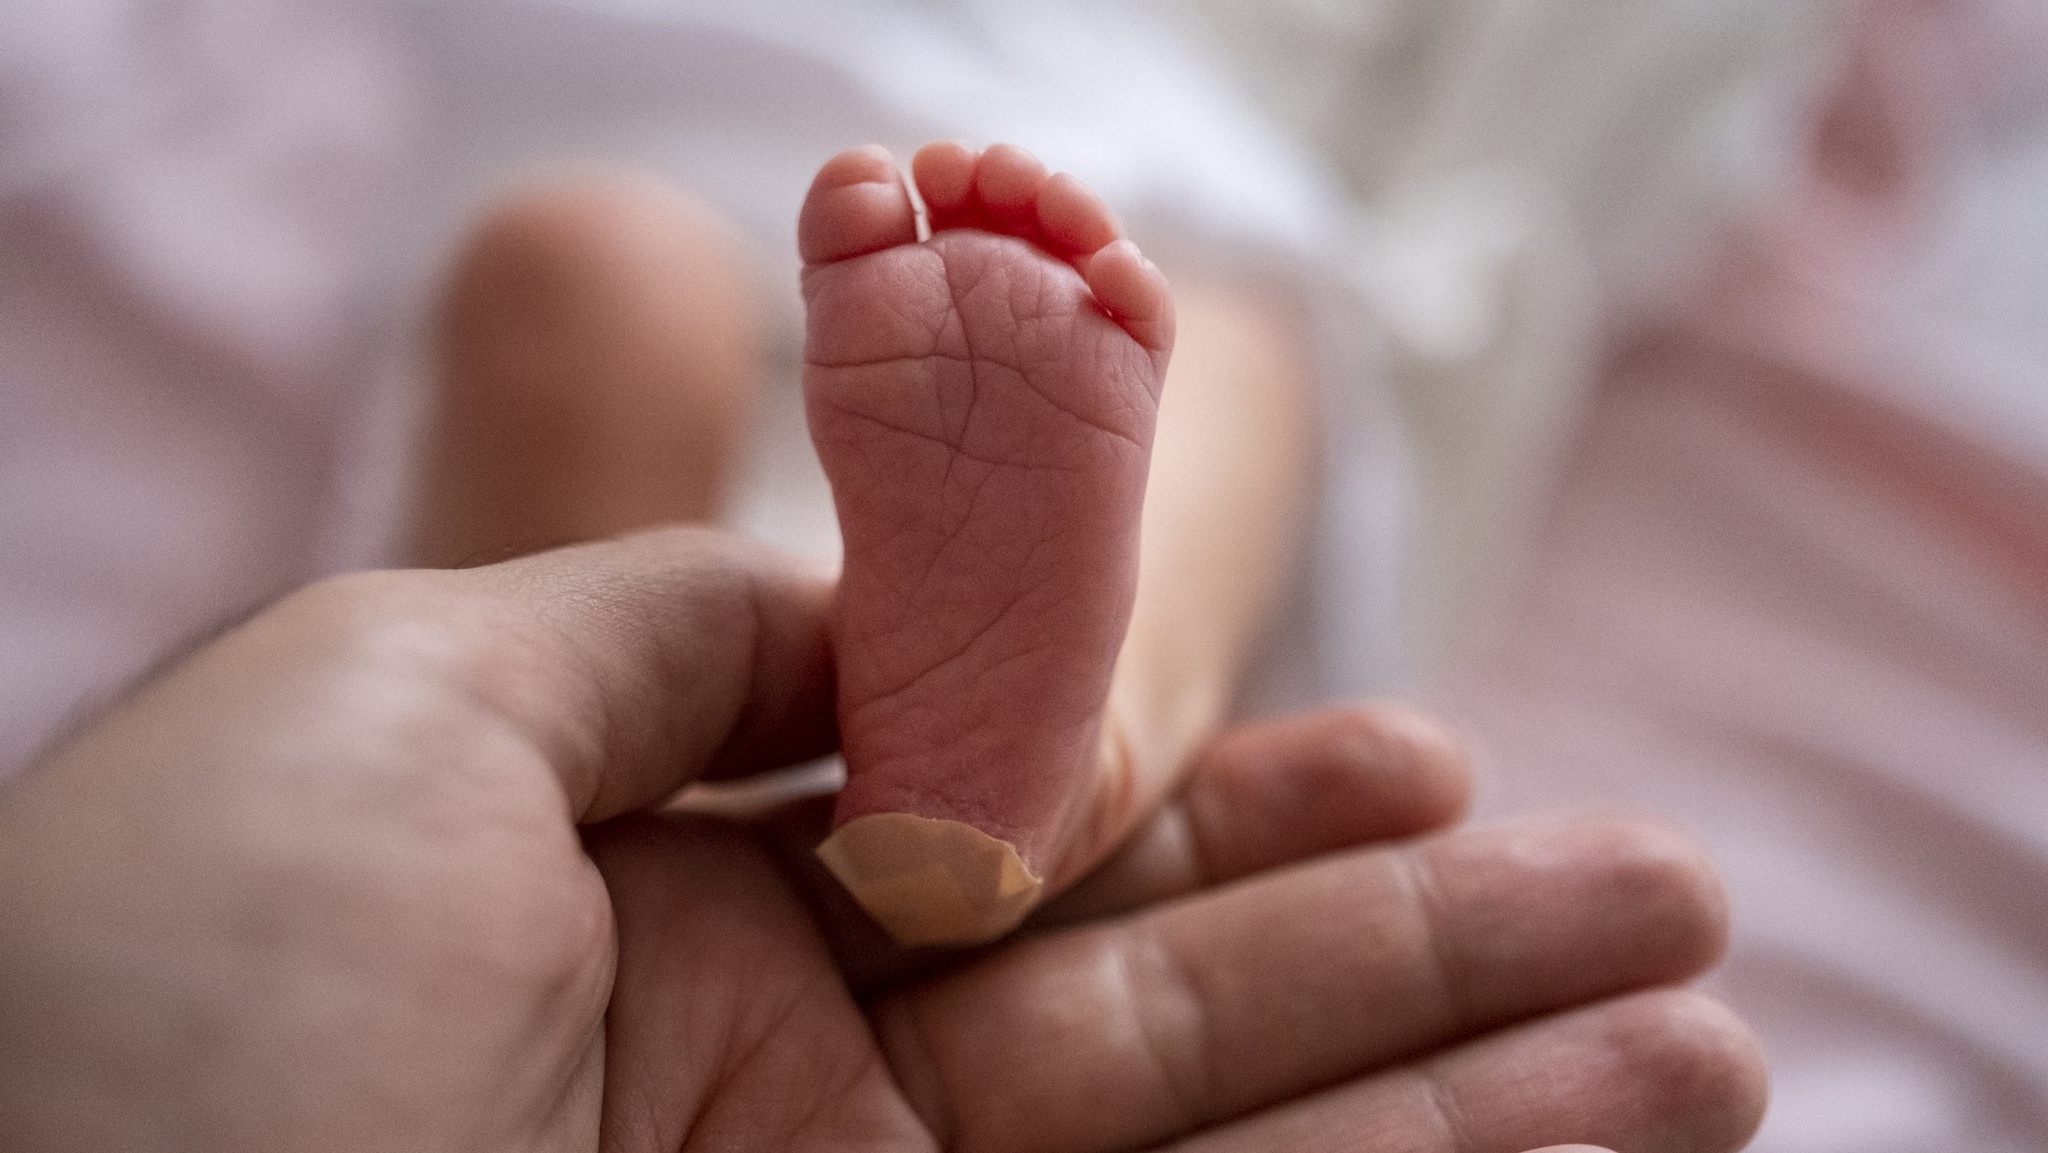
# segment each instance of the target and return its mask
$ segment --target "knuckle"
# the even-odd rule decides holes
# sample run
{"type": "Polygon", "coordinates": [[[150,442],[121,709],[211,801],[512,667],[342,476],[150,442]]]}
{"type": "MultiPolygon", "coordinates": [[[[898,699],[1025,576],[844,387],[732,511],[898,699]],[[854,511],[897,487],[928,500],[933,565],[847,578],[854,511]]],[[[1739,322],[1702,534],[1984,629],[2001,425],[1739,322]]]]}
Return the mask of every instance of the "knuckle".
{"type": "Polygon", "coordinates": [[[386,571],[348,574],[319,581],[287,599],[285,609],[306,619],[330,655],[371,666],[398,666],[470,684],[521,665],[532,643],[532,625],[499,598],[477,594],[462,583],[461,574],[424,571],[386,571]]]}
{"type": "Polygon", "coordinates": [[[1214,995],[1203,976],[1203,969],[1176,946],[1155,936],[1126,952],[1123,968],[1127,981],[1124,1000],[1134,1007],[1147,1062],[1168,1100],[1182,1117],[1205,1117],[1212,1110],[1219,1079],[1217,1060],[1220,1052],[1212,1019],[1214,995]]]}
{"type": "MultiPolygon", "coordinates": [[[[431,749],[445,761],[447,788],[533,777],[531,754],[543,751],[547,742],[524,719],[546,713],[542,706],[555,691],[545,620],[520,608],[515,599],[485,591],[463,573],[415,571],[352,574],[324,580],[287,599],[285,627],[294,631],[331,697],[365,713],[387,730],[409,732],[415,751],[431,749]]],[[[522,789],[506,803],[532,801],[522,789]]]]}

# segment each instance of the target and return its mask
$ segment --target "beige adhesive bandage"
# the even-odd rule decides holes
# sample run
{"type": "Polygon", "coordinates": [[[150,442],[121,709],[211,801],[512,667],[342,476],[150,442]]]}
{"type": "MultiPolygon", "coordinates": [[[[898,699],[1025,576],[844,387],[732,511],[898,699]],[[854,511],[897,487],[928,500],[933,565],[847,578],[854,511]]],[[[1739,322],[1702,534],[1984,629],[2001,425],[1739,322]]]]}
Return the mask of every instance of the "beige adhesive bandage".
{"type": "Polygon", "coordinates": [[[1028,869],[1013,845],[961,822],[885,812],[855,819],[836,831],[815,850],[819,858],[857,901],[900,944],[909,946],[981,944],[995,939],[1015,928],[1036,904],[1044,883],[1028,869]]]}

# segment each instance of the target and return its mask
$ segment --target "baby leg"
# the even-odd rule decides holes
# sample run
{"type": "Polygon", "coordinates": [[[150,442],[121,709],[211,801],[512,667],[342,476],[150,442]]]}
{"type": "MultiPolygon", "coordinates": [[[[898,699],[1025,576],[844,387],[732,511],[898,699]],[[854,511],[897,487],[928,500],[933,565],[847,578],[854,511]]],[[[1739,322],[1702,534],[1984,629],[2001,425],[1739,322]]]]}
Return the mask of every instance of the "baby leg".
{"type": "Polygon", "coordinates": [[[602,172],[518,192],[489,211],[460,253],[436,321],[437,393],[425,441],[411,559],[429,565],[471,564],[612,535],[657,523],[708,519],[716,513],[760,374],[761,319],[756,275],[733,230],[709,210],[652,175],[602,172]]]}

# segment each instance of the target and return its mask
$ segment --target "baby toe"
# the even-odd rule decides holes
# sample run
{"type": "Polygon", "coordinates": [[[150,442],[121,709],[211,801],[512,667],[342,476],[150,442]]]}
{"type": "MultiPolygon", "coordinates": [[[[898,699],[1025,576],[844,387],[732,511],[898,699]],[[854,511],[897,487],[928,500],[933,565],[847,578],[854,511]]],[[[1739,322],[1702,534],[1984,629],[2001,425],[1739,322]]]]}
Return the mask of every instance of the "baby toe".
{"type": "Polygon", "coordinates": [[[912,158],[912,174],[934,229],[953,226],[963,221],[971,211],[970,203],[980,152],[954,140],[926,144],[912,158]]]}
{"type": "Polygon", "coordinates": [[[1117,239],[1086,260],[1082,272],[1098,303],[1109,312],[1130,335],[1157,356],[1170,352],[1174,334],[1174,313],[1170,290],[1162,272],[1141,254],[1135,243],[1117,239]]]}
{"type": "Polygon", "coordinates": [[[1108,205],[1079,179],[1069,174],[1060,173],[1049,177],[1040,191],[1036,208],[1039,230],[1048,245],[1071,254],[1084,254],[1096,252],[1118,239],[1122,233],[1108,205]]]}
{"type": "Polygon", "coordinates": [[[895,162],[886,150],[872,145],[840,152],[822,167],[813,182],[800,214],[798,226],[799,253],[806,265],[828,263],[916,241],[915,215],[895,162]]]}
{"type": "Polygon", "coordinates": [[[1037,220],[1037,202],[1048,177],[1048,170],[1034,155],[1016,145],[998,144],[986,150],[976,168],[973,193],[989,221],[997,230],[1014,235],[1029,236],[1035,231],[1037,220]]]}

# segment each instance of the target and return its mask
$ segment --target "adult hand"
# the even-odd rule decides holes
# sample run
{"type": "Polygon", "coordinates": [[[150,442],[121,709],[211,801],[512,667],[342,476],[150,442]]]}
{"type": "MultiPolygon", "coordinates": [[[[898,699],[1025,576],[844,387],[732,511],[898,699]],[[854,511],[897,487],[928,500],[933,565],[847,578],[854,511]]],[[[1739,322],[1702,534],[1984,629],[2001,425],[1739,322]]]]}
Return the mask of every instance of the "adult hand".
{"type": "Polygon", "coordinates": [[[470,571],[369,574],[318,584],[237,627],[113,709],[0,797],[0,1145],[12,1150],[883,1148],[887,1150],[1357,1148],[1510,1152],[1550,1140],[1590,1140],[1632,1149],[1734,1149],[1755,1124],[1762,1085],[1754,1047],[1728,1014],[1693,993],[1654,989],[1697,973],[1721,947],[1721,898],[1698,854],[1669,833],[1621,822],[1534,824],[1383,844],[1450,820],[1464,792],[1464,767],[1428,725],[1394,710],[1335,713],[1242,730],[1211,747],[1180,799],[1121,857],[1054,907],[1031,934],[919,980],[856,990],[784,863],[757,836],[701,818],[641,815],[693,778],[742,774],[812,756],[832,743],[827,582],[718,535],[669,531],[470,571]]]}

